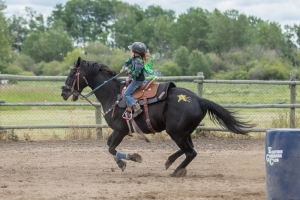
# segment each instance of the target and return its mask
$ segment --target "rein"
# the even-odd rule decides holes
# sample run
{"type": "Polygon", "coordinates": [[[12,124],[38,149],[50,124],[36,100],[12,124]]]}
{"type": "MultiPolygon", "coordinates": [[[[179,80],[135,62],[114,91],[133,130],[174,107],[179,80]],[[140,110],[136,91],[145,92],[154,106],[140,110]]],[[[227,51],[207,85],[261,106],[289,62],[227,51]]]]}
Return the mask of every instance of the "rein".
{"type": "MultiPolygon", "coordinates": [[[[109,110],[104,113],[94,104],[86,97],[80,93],[79,94],[76,90],[75,92],[77,93],[77,96],[80,96],[87,101],[93,106],[104,116],[113,110],[114,111],[115,108],[116,106],[122,98],[123,96],[120,97],[112,106],[109,110]]],[[[112,114],[113,117],[114,112],[112,114]]]]}
{"type": "Polygon", "coordinates": [[[118,77],[118,75],[119,77],[121,73],[120,73],[115,76],[106,81],[105,81],[100,85],[98,86],[89,93],[88,94],[83,97],[86,98],[92,95],[93,93],[94,95],[94,92],[107,83],[112,80],[118,77]]]}
{"type": "MultiPolygon", "coordinates": [[[[65,87],[72,90],[71,91],[74,95],[74,92],[76,92],[75,95],[77,96],[81,96],[81,98],[86,100],[87,101],[99,111],[104,116],[110,112],[110,111],[114,110],[116,106],[122,98],[122,96],[115,102],[109,110],[104,113],[95,105],[87,98],[89,97],[97,90],[110,81],[118,77],[122,73],[120,73],[106,81],[105,81],[100,85],[98,86],[89,93],[87,95],[83,95],[80,93],[74,90],[76,84],[77,82],[77,87],[79,91],[79,79],[80,73],[88,86],[89,86],[88,82],[86,78],[81,72],[81,65],[77,68],[76,75],[76,76],[73,82],[72,87],[68,86],[65,87]]],[[[73,69],[75,69],[74,67],[73,69]]],[[[113,116],[113,113],[112,114],[113,116]]]]}

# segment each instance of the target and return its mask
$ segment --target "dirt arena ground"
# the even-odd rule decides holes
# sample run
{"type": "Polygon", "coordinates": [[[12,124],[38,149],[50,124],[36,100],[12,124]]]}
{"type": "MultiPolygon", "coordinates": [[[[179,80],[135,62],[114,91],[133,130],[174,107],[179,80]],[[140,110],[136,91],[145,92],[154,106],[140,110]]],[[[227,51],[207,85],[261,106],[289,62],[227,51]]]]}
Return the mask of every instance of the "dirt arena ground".
{"type": "Polygon", "coordinates": [[[220,199],[233,200],[257,200],[266,198],[265,189],[265,174],[264,139],[233,139],[200,138],[194,139],[195,149],[199,154],[187,168],[187,176],[183,178],[176,178],[169,176],[184,158],[180,158],[166,171],[164,165],[168,157],[178,149],[173,141],[168,139],[156,140],[151,140],[151,144],[139,139],[125,139],[117,149],[124,153],[137,153],[143,156],[143,163],[137,163],[128,161],[126,170],[122,173],[107,150],[106,140],[94,141],[51,141],[25,142],[0,142],[0,200],[37,200],[68,199],[72,200],[99,199],[164,199],[173,200],[177,199],[188,200],[196,199],[203,200],[216,200],[220,199]]]}

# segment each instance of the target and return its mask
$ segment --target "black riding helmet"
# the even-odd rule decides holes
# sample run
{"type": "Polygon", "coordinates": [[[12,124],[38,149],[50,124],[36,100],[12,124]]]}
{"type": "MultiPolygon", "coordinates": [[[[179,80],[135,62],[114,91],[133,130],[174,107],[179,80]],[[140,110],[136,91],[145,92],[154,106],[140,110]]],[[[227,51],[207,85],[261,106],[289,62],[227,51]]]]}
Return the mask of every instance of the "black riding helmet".
{"type": "Polygon", "coordinates": [[[144,43],[140,42],[135,42],[131,45],[127,47],[135,53],[138,53],[139,55],[144,56],[146,53],[146,45],[144,43]]]}

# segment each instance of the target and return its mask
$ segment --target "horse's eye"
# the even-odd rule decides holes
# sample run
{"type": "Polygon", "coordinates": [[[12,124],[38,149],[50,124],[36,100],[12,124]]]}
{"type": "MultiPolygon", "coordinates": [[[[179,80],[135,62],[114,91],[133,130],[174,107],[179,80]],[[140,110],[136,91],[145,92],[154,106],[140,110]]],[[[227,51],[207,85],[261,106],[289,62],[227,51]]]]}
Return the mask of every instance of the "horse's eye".
{"type": "Polygon", "coordinates": [[[76,74],[76,71],[75,70],[71,70],[71,72],[69,76],[72,77],[76,74]]]}

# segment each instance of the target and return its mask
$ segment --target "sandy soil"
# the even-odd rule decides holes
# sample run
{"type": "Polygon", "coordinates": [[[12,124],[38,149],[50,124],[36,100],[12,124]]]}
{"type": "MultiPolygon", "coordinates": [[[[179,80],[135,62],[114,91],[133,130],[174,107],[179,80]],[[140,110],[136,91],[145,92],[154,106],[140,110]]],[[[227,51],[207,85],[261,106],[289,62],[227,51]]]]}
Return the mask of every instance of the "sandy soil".
{"type": "Polygon", "coordinates": [[[264,139],[228,139],[200,138],[194,139],[195,149],[199,154],[187,168],[187,176],[183,178],[176,178],[169,176],[183,159],[183,155],[166,171],[164,165],[169,155],[176,151],[177,147],[173,141],[168,139],[158,140],[151,140],[151,143],[136,139],[135,140],[127,139],[122,142],[118,149],[124,153],[137,153],[143,156],[143,163],[137,163],[128,161],[126,170],[122,172],[108,152],[105,140],[95,141],[66,141],[12,142],[0,142],[0,200],[31,199],[31,200],[66,199],[79,200],[88,199],[176,199],[188,200],[192,199],[209,200],[225,199],[230,200],[257,200],[266,198],[265,185],[264,139]]]}

